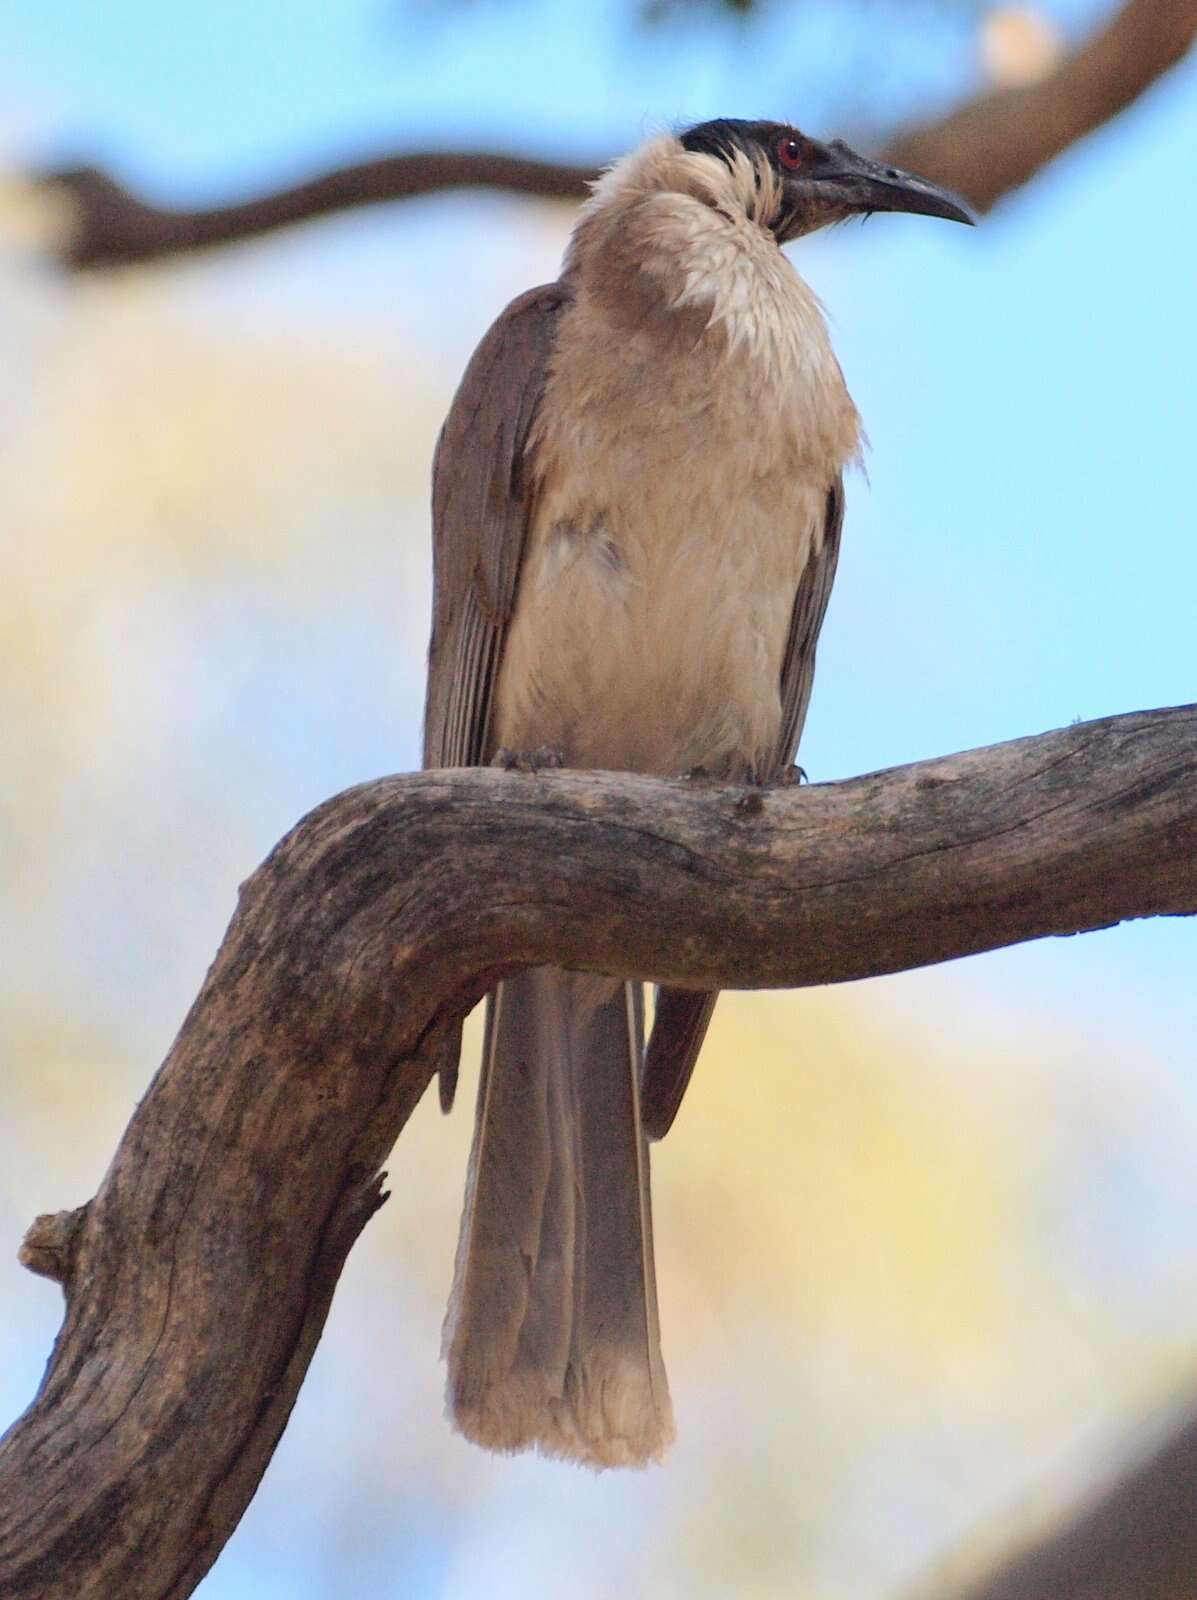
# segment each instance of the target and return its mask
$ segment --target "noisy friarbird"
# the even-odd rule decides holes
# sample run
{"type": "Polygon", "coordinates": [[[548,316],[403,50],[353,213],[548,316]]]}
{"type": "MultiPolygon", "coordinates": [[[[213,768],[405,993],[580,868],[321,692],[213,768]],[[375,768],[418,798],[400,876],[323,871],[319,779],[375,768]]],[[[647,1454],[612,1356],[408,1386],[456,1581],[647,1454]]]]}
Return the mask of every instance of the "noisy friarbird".
{"type": "MultiPolygon", "coordinates": [[[[434,594],[424,750],[425,767],[544,763],[675,776],[699,771],[726,782],[769,783],[790,772],[811,691],[816,645],[837,561],[843,509],[842,470],[860,451],[861,431],[816,298],[780,250],[788,241],[854,215],[893,210],[969,222],[958,201],[929,182],[775,123],[720,120],[652,140],[602,176],[575,226],[558,282],[526,292],[503,312],[472,357],[441,434],[433,470],[434,594]]],[[[499,1451],[531,1448],[598,1467],[641,1464],[661,1456],[674,1430],[660,1348],[650,1212],[648,1142],[670,1128],[709,1022],[716,995],[662,988],[646,1052],[641,985],[547,967],[506,979],[489,998],[475,1134],[445,1339],[450,1415],[467,1437],[499,1451]]],[[[450,1100],[456,1060],[441,1069],[450,1100]]]]}

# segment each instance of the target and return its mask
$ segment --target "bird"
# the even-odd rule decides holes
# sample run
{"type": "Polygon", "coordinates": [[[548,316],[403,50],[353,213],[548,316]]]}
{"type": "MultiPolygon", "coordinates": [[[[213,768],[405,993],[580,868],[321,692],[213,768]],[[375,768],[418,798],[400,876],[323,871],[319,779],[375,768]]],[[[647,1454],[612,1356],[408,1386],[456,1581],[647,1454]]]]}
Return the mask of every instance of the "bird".
{"type": "MultiPolygon", "coordinates": [[[[862,426],[831,344],[822,306],[781,248],[823,227],[875,212],[906,212],[971,223],[966,206],[932,182],[780,122],[720,119],[652,137],[600,175],[572,230],[558,281],[522,293],[496,319],[470,360],[439,436],[433,463],[433,609],[424,733],[424,766],[601,769],[757,785],[790,775],[811,691],[817,642],[836,568],[844,510],[843,473],[862,452],[862,426]]],[[[465,1437],[499,1452],[530,1450],[600,1469],[659,1461],[674,1436],[673,1413],[662,1355],[652,1241],[648,1146],[671,1127],[711,1018],[715,994],[660,988],[647,1049],[642,984],[541,966],[504,978],[488,998],[473,1144],[444,1338],[448,1415],[465,1437]]],[[[442,1106],[452,1106],[461,1029],[440,1063],[442,1106]]]]}

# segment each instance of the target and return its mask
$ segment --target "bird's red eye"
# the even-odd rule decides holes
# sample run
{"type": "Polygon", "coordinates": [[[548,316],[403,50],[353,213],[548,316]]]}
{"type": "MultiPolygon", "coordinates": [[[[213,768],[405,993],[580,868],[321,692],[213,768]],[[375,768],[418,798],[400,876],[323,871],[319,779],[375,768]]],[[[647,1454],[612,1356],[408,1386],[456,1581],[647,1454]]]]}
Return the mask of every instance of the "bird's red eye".
{"type": "Polygon", "coordinates": [[[802,151],[800,141],[792,133],[780,137],[777,148],[778,159],[783,167],[789,170],[796,170],[802,163],[802,151]]]}

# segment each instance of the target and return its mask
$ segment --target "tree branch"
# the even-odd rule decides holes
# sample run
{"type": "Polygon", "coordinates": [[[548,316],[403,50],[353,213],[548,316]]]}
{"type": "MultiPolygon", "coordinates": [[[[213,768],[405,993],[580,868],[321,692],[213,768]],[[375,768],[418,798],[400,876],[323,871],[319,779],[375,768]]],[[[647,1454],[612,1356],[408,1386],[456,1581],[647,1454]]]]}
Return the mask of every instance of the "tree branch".
{"type": "Polygon", "coordinates": [[[245,884],[231,926],[170,1054],[138,1108],[96,1197],[83,1212],[38,1220],[25,1257],[63,1281],[67,1314],[38,1397],[0,1445],[0,1592],[9,1600],[180,1600],[191,1593],[237,1523],[285,1426],[351,1244],[382,1198],[377,1169],[425,1087],[445,1033],[504,972],[543,962],[704,988],[813,985],[891,972],[1032,938],[1105,926],[1126,917],[1197,912],[1197,706],[1107,719],[1000,746],[814,788],[763,791],[599,773],[456,770],[381,780],[344,793],[306,817],[245,884]]]}
{"type": "MultiPolygon", "coordinates": [[[[1110,22],[1039,83],[984,93],[938,121],[905,131],[887,144],[881,154],[952,188],[982,211],[1025,183],[1054,158],[1132,103],[1187,54],[1197,33],[1197,0],[1129,0],[1110,22]]],[[[231,243],[356,206],[401,200],[462,187],[500,189],[530,196],[578,201],[599,169],[492,153],[403,153],[331,171],[297,186],[221,209],[165,210],[142,200],[97,167],[79,167],[45,174],[41,182],[68,199],[71,218],[59,255],[71,269],[110,268],[231,243]]]]}
{"type": "Polygon", "coordinates": [[[1197,1418],[1191,1415],[1161,1445],[1099,1493],[1076,1517],[1020,1552],[983,1579],[964,1588],[934,1586],[924,1600],[1094,1600],[1192,1600],[1197,1582],[1197,1418]]]}
{"type": "Polygon", "coordinates": [[[581,201],[599,167],[573,166],[488,152],[417,152],[394,155],[332,170],[293,187],[224,208],[189,210],[164,209],[142,200],[101,169],[85,166],[46,173],[38,181],[68,201],[70,218],[60,250],[62,263],[75,270],[117,267],[230,244],[355,207],[407,199],[462,188],[503,190],[532,197],[581,201]]]}

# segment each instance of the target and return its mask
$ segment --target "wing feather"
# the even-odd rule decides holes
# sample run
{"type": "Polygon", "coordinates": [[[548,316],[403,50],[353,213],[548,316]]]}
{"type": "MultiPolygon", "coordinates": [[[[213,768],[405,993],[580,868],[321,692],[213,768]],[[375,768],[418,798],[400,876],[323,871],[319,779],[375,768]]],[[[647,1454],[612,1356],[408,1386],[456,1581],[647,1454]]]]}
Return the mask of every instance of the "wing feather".
{"type": "Polygon", "coordinates": [[[778,770],[783,773],[794,761],[812,691],[818,637],[823,623],[839,557],[844,507],[842,475],[834,482],[827,495],[822,542],[806,565],[797,588],[781,675],[782,714],[778,747],[778,770]]]}
{"type": "Polygon", "coordinates": [[[543,391],[558,318],[569,294],[560,283],[529,290],[503,312],[479,345],[464,375],[438,441],[433,470],[433,617],[425,717],[423,763],[425,767],[476,765],[489,760],[493,698],[507,627],[514,607],[534,488],[527,443],[543,391]]]}
{"type": "MultiPolygon", "coordinates": [[[[561,284],[535,288],[516,299],[493,324],[469,363],[439,437],[433,465],[433,612],[424,724],[423,767],[483,765],[493,755],[491,731],[494,698],[508,624],[514,609],[535,484],[528,446],[533,422],[542,396],[558,320],[569,294],[561,284]]],[[[440,1100],[445,1111],[451,1107],[456,1086],[461,1027],[448,1038],[439,1064],[440,1100]]]]}

